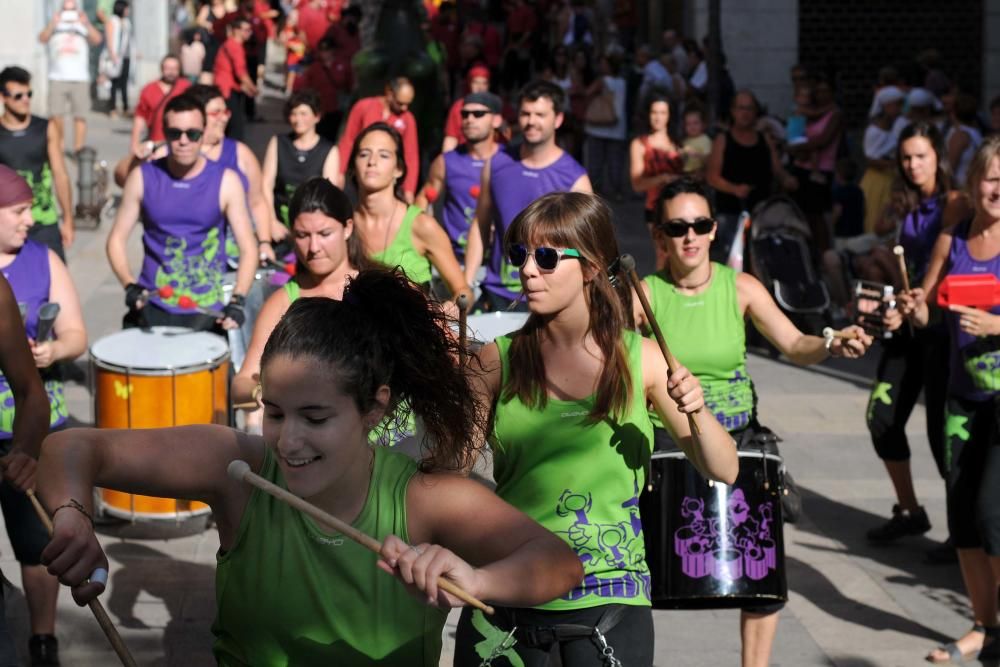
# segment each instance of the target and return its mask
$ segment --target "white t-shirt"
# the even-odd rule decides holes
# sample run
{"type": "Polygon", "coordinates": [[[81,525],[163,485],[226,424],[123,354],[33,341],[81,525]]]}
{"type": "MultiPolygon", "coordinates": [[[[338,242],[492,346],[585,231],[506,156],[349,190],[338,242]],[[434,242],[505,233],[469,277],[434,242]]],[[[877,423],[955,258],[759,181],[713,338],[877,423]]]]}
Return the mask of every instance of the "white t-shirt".
{"type": "Polygon", "coordinates": [[[49,53],[49,79],[55,81],[88,82],[90,78],[89,73],[89,46],[86,27],[78,21],[59,21],[48,43],[49,53]]]}

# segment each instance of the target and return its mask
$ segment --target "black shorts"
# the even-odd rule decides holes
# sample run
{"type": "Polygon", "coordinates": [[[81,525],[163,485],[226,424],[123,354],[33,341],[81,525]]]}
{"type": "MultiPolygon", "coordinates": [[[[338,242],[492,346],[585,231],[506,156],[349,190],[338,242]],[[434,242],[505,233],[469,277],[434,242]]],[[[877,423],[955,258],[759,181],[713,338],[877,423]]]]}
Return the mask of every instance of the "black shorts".
{"type": "Polygon", "coordinates": [[[997,414],[998,404],[992,400],[977,402],[949,396],[946,402],[944,457],[947,472],[946,483],[947,512],[949,532],[956,548],[983,548],[989,556],[1000,556],[1000,427],[997,414]]]}

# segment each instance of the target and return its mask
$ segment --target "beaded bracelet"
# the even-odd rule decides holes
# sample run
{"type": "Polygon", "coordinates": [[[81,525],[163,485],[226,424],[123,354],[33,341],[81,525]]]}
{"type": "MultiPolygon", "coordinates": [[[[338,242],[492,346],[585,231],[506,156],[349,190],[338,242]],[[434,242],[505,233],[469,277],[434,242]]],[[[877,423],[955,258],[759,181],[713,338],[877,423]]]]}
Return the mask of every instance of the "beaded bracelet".
{"type": "Polygon", "coordinates": [[[67,502],[55,508],[52,513],[53,518],[58,511],[64,508],[72,508],[83,514],[90,522],[93,528],[94,524],[94,521],[92,516],[80,502],[72,498],[70,498],[67,502]]]}

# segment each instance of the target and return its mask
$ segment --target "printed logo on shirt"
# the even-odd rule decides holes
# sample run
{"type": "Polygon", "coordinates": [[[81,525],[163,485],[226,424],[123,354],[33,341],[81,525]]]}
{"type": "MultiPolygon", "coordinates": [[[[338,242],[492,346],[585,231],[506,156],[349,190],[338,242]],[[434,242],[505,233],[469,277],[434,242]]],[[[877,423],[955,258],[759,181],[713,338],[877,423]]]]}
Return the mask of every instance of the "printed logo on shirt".
{"type": "Polygon", "coordinates": [[[560,418],[568,418],[586,416],[590,413],[584,409],[580,411],[564,412],[560,414],[560,418]]]}
{"type": "Polygon", "coordinates": [[[184,189],[190,189],[190,184],[182,181],[175,181],[171,183],[173,188],[184,189]]]}
{"type": "Polygon", "coordinates": [[[394,120],[393,125],[398,131],[403,132],[406,126],[404,121],[402,119],[398,118],[394,120]]]}
{"type": "Polygon", "coordinates": [[[540,176],[537,172],[525,170],[522,170],[522,176],[527,177],[533,178],[537,178],[540,176]]]}

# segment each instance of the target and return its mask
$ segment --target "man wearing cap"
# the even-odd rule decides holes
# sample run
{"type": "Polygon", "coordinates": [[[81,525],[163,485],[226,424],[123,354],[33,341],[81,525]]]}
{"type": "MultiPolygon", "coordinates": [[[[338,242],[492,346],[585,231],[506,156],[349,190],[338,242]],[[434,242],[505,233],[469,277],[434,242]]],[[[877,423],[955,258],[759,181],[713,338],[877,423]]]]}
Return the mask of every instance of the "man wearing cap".
{"type": "Polygon", "coordinates": [[[416,120],[409,109],[415,97],[415,89],[407,77],[395,77],[386,84],[383,94],[358,100],[351,108],[344,130],[338,145],[340,157],[340,169],[342,174],[346,172],[349,164],[354,142],[359,133],[373,123],[381,121],[389,124],[401,134],[404,150],[404,160],[407,169],[403,185],[404,194],[408,202],[412,202],[416,193],[420,168],[419,149],[416,120]]]}
{"type": "Polygon", "coordinates": [[[484,164],[476,213],[476,224],[471,227],[465,258],[466,281],[471,285],[483,260],[483,246],[487,240],[493,239],[481,296],[476,306],[477,310],[500,311],[511,309],[527,312],[527,304],[523,301],[518,269],[508,262],[503,246],[505,232],[518,214],[536,199],[551,192],[592,192],[591,182],[584,168],[556,144],[556,130],[563,122],[566,97],[562,87],[549,81],[537,80],[526,85],[520,93],[518,103],[518,121],[524,138],[519,147],[499,150],[484,164]]]}
{"type": "Polygon", "coordinates": [[[64,248],[72,244],[74,236],[74,224],[71,189],[63,153],[63,136],[57,124],[48,119],[31,114],[31,74],[20,67],[11,66],[0,71],[0,94],[3,98],[4,112],[0,119],[0,162],[17,171],[27,182],[33,193],[32,217],[35,223],[29,230],[29,237],[46,245],[65,261],[64,248]],[[58,224],[60,209],[62,213],[62,225],[58,224]]]}
{"type": "MultiPolygon", "coordinates": [[[[459,97],[451,106],[447,115],[442,148],[442,154],[454,149],[460,144],[466,141],[462,130],[463,122],[461,111],[465,102],[465,98],[459,97]]],[[[490,73],[488,68],[481,64],[471,67],[467,75],[468,93],[481,93],[489,91],[490,83],[490,73]]]]}
{"type": "MultiPolygon", "coordinates": [[[[450,238],[454,252],[460,263],[464,263],[470,228],[475,216],[476,205],[480,190],[480,181],[485,163],[496,153],[498,146],[494,138],[496,129],[500,126],[502,102],[499,97],[487,91],[470,93],[460,100],[462,143],[456,148],[438,156],[431,165],[428,179],[415,201],[418,207],[425,208],[443,194],[442,223],[450,238]]],[[[473,252],[477,257],[482,255],[481,236],[477,234],[473,237],[480,246],[473,252]]]]}

